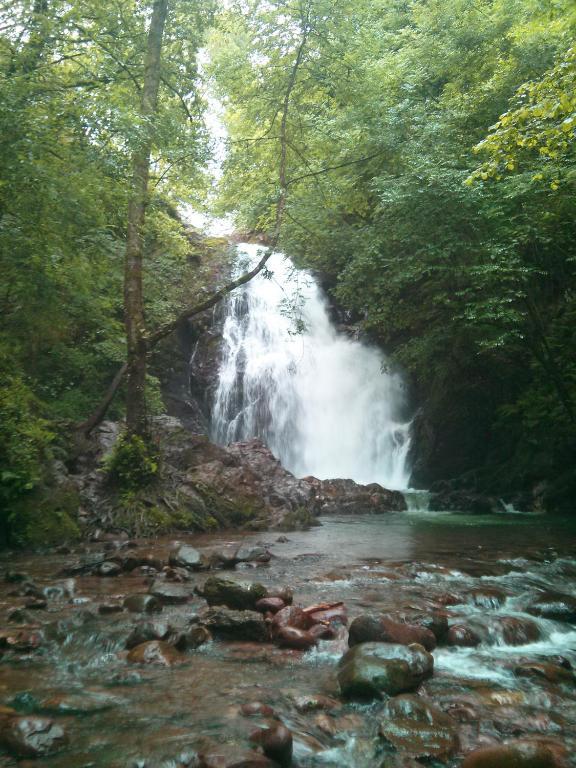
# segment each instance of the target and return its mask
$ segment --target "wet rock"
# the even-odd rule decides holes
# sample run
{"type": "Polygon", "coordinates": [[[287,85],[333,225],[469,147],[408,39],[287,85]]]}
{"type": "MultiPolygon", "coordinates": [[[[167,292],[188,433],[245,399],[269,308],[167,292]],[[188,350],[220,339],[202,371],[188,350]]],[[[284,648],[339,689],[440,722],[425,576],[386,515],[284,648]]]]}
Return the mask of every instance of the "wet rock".
{"type": "Polygon", "coordinates": [[[170,566],[187,568],[191,570],[201,570],[203,567],[203,560],[201,555],[194,547],[187,545],[181,545],[170,553],[169,560],[170,566]]]}
{"type": "Polygon", "coordinates": [[[315,491],[317,499],[320,505],[321,514],[344,514],[381,513],[392,511],[403,511],[407,509],[406,502],[402,493],[386,489],[376,483],[362,485],[347,479],[334,479],[321,481],[311,477],[308,481],[315,491]]]}
{"type": "Polygon", "coordinates": [[[179,583],[184,583],[190,581],[191,579],[190,571],[188,569],[181,567],[177,567],[167,567],[163,568],[164,578],[168,581],[179,583]]]}
{"type": "Polygon", "coordinates": [[[122,558],[122,569],[127,572],[131,572],[139,568],[151,569],[154,571],[161,571],[165,564],[156,554],[149,552],[129,552],[122,558]]]}
{"type": "Polygon", "coordinates": [[[229,609],[225,607],[208,608],[199,615],[199,621],[204,626],[216,637],[229,640],[236,640],[262,642],[269,641],[268,627],[261,614],[257,612],[247,610],[243,611],[229,609]]]}
{"type": "Polygon", "coordinates": [[[311,632],[300,629],[290,626],[284,626],[279,628],[276,634],[276,641],[280,647],[291,648],[297,650],[308,650],[316,644],[317,640],[311,632]]]}
{"type": "Polygon", "coordinates": [[[261,599],[268,596],[266,588],[262,585],[257,583],[249,584],[212,576],[207,579],[202,589],[198,591],[201,596],[205,598],[209,606],[213,606],[222,605],[228,608],[241,611],[246,610],[254,610],[257,602],[261,599]]]}
{"type": "Polygon", "coordinates": [[[46,625],[44,631],[48,639],[61,643],[65,642],[70,636],[77,636],[82,632],[91,630],[96,620],[95,614],[88,610],[82,610],[74,613],[71,617],[54,622],[46,625]]]}
{"type": "Polygon", "coordinates": [[[286,607],[284,602],[281,598],[277,597],[266,597],[257,601],[255,605],[255,609],[259,612],[264,613],[270,613],[275,614],[282,609],[286,607]]]}
{"type": "Polygon", "coordinates": [[[249,702],[241,706],[241,712],[244,716],[251,717],[256,716],[270,718],[275,715],[273,708],[268,705],[261,702],[249,702]]]}
{"type": "Polygon", "coordinates": [[[139,645],[130,650],[127,657],[128,662],[134,664],[143,664],[165,666],[171,666],[184,662],[185,658],[181,653],[170,644],[164,641],[153,640],[139,645]]]}
{"type": "Polygon", "coordinates": [[[271,626],[272,634],[276,635],[282,627],[292,627],[301,630],[308,630],[312,626],[313,622],[308,614],[305,613],[303,609],[295,606],[287,606],[275,614],[271,626]]]}
{"type": "Polygon", "coordinates": [[[150,594],[134,594],[125,598],[123,605],[129,612],[136,613],[158,613],[162,611],[162,604],[156,597],[150,594]]]}
{"type": "Polygon", "coordinates": [[[49,718],[29,716],[13,717],[0,719],[0,746],[14,756],[26,758],[37,758],[47,756],[57,751],[65,745],[66,737],[63,729],[49,718]]]}
{"type": "Polygon", "coordinates": [[[39,649],[43,642],[43,634],[38,631],[24,629],[19,631],[3,633],[0,636],[0,646],[17,653],[29,653],[39,649]]]}
{"type": "Polygon", "coordinates": [[[461,647],[475,647],[479,645],[481,641],[481,639],[476,632],[469,627],[461,624],[457,624],[450,626],[446,638],[447,645],[461,647]]]}
{"type": "Polygon", "coordinates": [[[175,605],[184,604],[190,601],[193,596],[193,590],[189,587],[183,584],[165,581],[157,579],[151,586],[149,591],[151,595],[158,599],[163,605],[175,605]]]}
{"type": "Polygon", "coordinates": [[[341,704],[338,700],[319,694],[317,695],[298,695],[293,697],[294,704],[298,712],[305,713],[319,711],[333,711],[341,708],[341,704]]]}
{"type": "Polygon", "coordinates": [[[559,768],[560,764],[553,751],[544,744],[536,742],[528,742],[520,741],[498,746],[482,748],[474,751],[465,758],[462,764],[462,768],[559,768]]]}
{"type": "Polygon", "coordinates": [[[122,604],[118,603],[103,603],[98,606],[98,613],[101,615],[109,615],[117,613],[123,612],[124,608],[122,604]]]}
{"type": "Polygon", "coordinates": [[[435,637],[438,644],[445,642],[448,631],[448,619],[445,612],[437,611],[433,611],[429,614],[415,613],[403,614],[402,619],[405,623],[424,628],[430,630],[435,637]]]}
{"type": "Polygon", "coordinates": [[[84,691],[80,693],[65,693],[49,697],[40,701],[35,710],[44,714],[51,715],[63,715],[86,716],[92,715],[118,707],[126,703],[121,699],[112,695],[91,691],[84,691]]]}
{"type": "Polygon", "coordinates": [[[528,606],[527,611],[533,615],[552,620],[571,623],[576,623],[576,597],[559,593],[548,592],[543,594],[536,599],[528,606]]]}
{"type": "Polygon", "coordinates": [[[7,583],[14,584],[21,583],[30,579],[27,574],[22,572],[7,570],[4,575],[4,581],[7,583]]]}
{"type": "Polygon", "coordinates": [[[383,713],[384,719],[380,726],[380,735],[402,753],[419,758],[432,758],[445,761],[459,749],[459,742],[456,722],[450,717],[430,703],[414,695],[401,695],[393,698],[386,703],[383,713]]]}
{"type": "Polygon", "coordinates": [[[335,639],[338,635],[336,628],[330,624],[315,624],[307,631],[311,636],[317,640],[331,640],[335,639]]]}
{"type": "Polygon", "coordinates": [[[24,624],[31,623],[33,619],[32,615],[28,613],[22,608],[14,608],[9,611],[7,617],[9,622],[19,624],[24,624]]]}
{"type": "Polygon", "coordinates": [[[387,642],[408,645],[412,643],[418,643],[429,651],[436,647],[436,639],[431,630],[424,627],[397,622],[384,615],[363,615],[356,618],[350,626],[348,643],[350,647],[367,642],[387,642]]]}
{"type": "Polygon", "coordinates": [[[508,594],[503,590],[493,587],[489,588],[485,588],[475,589],[470,592],[468,596],[470,602],[474,605],[491,610],[494,610],[504,605],[508,594]]]}
{"type": "Polygon", "coordinates": [[[345,604],[341,603],[327,604],[308,607],[303,610],[310,618],[313,624],[319,624],[347,626],[348,622],[347,610],[345,604]]]}
{"type": "Polygon", "coordinates": [[[444,490],[442,491],[433,493],[429,503],[429,509],[432,511],[451,511],[461,513],[482,515],[496,513],[501,508],[498,499],[480,494],[461,490],[444,490]]]}
{"type": "Polygon", "coordinates": [[[113,577],[117,576],[121,573],[122,569],[119,563],[112,561],[105,561],[99,566],[97,570],[97,574],[102,577],[113,577]]]}
{"type": "Polygon", "coordinates": [[[384,694],[392,696],[414,690],[433,673],[433,657],[422,645],[414,644],[408,646],[396,644],[373,642],[366,642],[353,647],[341,659],[338,666],[338,681],[342,694],[347,697],[371,698],[380,697],[384,694]]]}
{"type": "Polygon", "coordinates": [[[235,553],[235,559],[237,563],[266,563],[270,561],[272,557],[271,553],[267,548],[259,546],[255,547],[247,546],[240,546],[235,553]]]}
{"type": "Polygon", "coordinates": [[[125,643],[125,647],[129,650],[144,643],[155,640],[167,640],[174,631],[169,623],[161,621],[147,621],[134,626],[125,643]]]}
{"type": "Polygon", "coordinates": [[[251,740],[259,744],[262,748],[264,754],[282,768],[290,766],[292,762],[293,742],[292,733],[283,724],[276,724],[271,727],[256,732],[251,736],[251,740]]]}
{"type": "Polygon", "coordinates": [[[206,627],[198,625],[200,626],[194,626],[182,632],[177,633],[172,639],[171,641],[177,649],[183,651],[190,650],[194,650],[212,639],[212,635],[206,627]]]}
{"type": "Polygon", "coordinates": [[[510,646],[523,645],[539,640],[541,636],[540,629],[536,623],[526,618],[514,617],[506,616],[508,617],[499,617],[493,626],[495,633],[505,644],[510,646]]]}
{"type": "Polygon", "coordinates": [[[514,670],[514,674],[519,677],[531,678],[545,680],[552,683],[573,683],[575,678],[572,671],[556,664],[548,663],[529,662],[518,665],[514,670]]]}
{"type": "Polygon", "coordinates": [[[292,605],[293,601],[293,590],[289,587],[280,587],[278,588],[272,588],[268,589],[267,593],[267,597],[271,597],[278,598],[282,599],[287,606],[292,605]]]}

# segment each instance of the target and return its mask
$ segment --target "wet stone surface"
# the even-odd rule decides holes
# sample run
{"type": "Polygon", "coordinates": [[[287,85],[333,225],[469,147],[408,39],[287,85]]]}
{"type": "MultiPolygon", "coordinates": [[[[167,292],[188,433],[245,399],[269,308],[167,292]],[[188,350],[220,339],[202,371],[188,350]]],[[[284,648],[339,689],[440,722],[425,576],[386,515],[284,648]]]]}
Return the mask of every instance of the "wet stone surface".
{"type": "Polygon", "coordinates": [[[424,764],[454,768],[556,768],[576,765],[576,529],[560,522],[519,516],[476,517],[391,513],[384,516],[327,518],[319,528],[282,537],[259,533],[182,536],[178,540],[96,543],[76,551],[35,555],[3,553],[0,568],[0,767],[84,768],[290,766],[301,768],[415,768],[424,764]],[[374,681],[370,696],[342,695],[344,669],[374,681]],[[393,681],[409,684],[407,692],[394,686],[386,693],[380,667],[394,661],[393,681]]]}

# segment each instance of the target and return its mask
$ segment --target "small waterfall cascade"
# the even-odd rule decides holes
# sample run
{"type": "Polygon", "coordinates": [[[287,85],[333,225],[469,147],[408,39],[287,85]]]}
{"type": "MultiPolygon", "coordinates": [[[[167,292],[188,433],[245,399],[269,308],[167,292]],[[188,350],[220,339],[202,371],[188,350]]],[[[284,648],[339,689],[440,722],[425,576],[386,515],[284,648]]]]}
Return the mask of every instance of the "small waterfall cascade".
{"type": "MultiPolygon", "coordinates": [[[[254,437],[261,438],[285,467],[299,477],[312,475],[320,479],[348,478],[364,484],[376,481],[385,487],[400,490],[407,488],[409,482],[408,453],[410,445],[410,423],[401,417],[405,409],[405,393],[401,375],[388,370],[384,355],[377,349],[338,333],[330,318],[327,303],[318,284],[310,274],[296,269],[286,256],[274,253],[268,262],[268,270],[229,297],[223,331],[223,352],[212,417],[212,439],[221,445],[254,437]]],[[[257,261],[261,254],[261,247],[251,244],[238,245],[237,271],[242,271],[257,261]]]]}

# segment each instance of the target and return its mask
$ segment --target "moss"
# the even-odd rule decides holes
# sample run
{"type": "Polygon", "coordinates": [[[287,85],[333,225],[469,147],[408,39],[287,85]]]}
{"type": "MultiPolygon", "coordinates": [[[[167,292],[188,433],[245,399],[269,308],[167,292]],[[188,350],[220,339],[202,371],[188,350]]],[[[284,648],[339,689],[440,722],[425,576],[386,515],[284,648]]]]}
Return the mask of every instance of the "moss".
{"type": "Polygon", "coordinates": [[[274,527],[277,530],[283,531],[300,530],[305,530],[315,525],[318,525],[318,521],[314,514],[312,513],[304,507],[298,507],[285,516],[280,524],[274,527]]]}
{"type": "Polygon", "coordinates": [[[110,482],[122,492],[131,492],[150,485],[157,480],[160,469],[160,453],[158,448],[145,441],[138,435],[123,435],[116,443],[112,451],[105,460],[104,467],[110,482]]]}
{"type": "Polygon", "coordinates": [[[79,504],[79,498],[76,490],[68,486],[57,488],[45,488],[39,489],[17,505],[12,511],[10,518],[10,543],[22,547],[40,548],[77,540],[80,536],[80,530],[75,520],[79,504]]]}

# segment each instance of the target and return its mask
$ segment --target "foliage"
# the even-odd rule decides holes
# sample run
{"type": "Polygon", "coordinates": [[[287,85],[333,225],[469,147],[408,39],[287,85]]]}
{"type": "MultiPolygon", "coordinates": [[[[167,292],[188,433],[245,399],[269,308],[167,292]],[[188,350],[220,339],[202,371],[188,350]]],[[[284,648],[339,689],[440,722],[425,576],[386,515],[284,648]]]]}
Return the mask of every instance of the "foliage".
{"type": "Polygon", "coordinates": [[[116,486],[120,493],[131,493],[139,490],[155,482],[158,478],[160,466],[160,453],[157,447],[145,442],[139,435],[125,435],[119,438],[110,454],[106,458],[104,467],[111,483],[116,486]]]}

